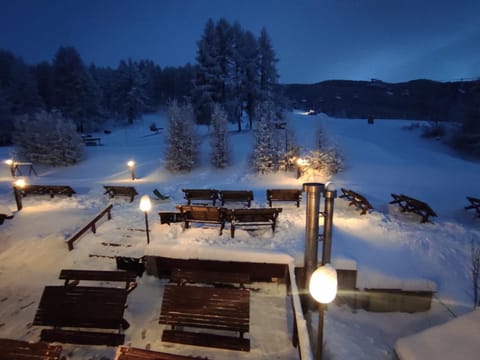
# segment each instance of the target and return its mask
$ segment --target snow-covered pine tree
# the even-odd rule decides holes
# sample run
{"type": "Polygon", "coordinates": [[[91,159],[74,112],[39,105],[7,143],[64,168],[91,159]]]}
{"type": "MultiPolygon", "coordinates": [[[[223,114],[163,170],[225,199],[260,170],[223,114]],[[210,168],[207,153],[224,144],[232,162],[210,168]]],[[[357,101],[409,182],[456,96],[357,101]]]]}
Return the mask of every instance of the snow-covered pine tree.
{"type": "Polygon", "coordinates": [[[168,109],[168,132],[166,154],[166,168],[173,172],[191,171],[197,163],[198,146],[199,146],[198,136],[195,130],[194,115],[192,105],[188,103],[180,107],[175,99],[170,105],[168,109]]]}
{"type": "Polygon", "coordinates": [[[263,173],[277,170],[278,168],[281,150],[279,148],[279,138],[274,125],[276,113],[275,110],[275,105],[270,100],[259,104],[255,111],[257,118],[257,126],[255,130],[255,143],[252,158],[252,163],[255,171],[263,173]]]}
{"type": "Polygon", "coordinates": [[[211,156],[211,162],[214,167],[219,168],[224,168],[229,165],[230,155],[230,151],[228,139],[228,127],[227,114],[223,108],[220,104],[215,104],[211,122],[212,130],[210,134],[211,156]]]}
{"type": "Polygon", "coordinates": [[[31,115],[24,115],[20,116],[15,119],[15,130],[13,136],[13,141],[16,146],[17,157],[34,162],[56,166],[66,166],[74,164],[81,160],[83,155],[84,145],[80,135],[76,132],[76,126],[72,120],[63,118],[59,112],[49,112],[41,111],[31,115]]]}

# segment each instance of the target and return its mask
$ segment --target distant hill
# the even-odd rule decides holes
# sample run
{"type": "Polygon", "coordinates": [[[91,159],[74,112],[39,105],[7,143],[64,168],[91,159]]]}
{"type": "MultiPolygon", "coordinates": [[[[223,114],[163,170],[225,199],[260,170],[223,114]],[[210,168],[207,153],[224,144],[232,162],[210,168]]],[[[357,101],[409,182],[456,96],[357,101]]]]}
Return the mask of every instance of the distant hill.
{"type": "Polygon", "coordinates": [[[371,115],[375,118],[416,119],[439,121],[463,121],[465,109],[471,105],[475,93],[474,89],[480,85],[480,81],[440,82],[422,79],[401,83],[389,83],[373,79],[369,81],[330,80],[312,84],[290,84],[282,85],[284,94],[290,99],[292,106],[302,109],[325,113],[331,116],[347,118],[366,118],[371,115]]]}

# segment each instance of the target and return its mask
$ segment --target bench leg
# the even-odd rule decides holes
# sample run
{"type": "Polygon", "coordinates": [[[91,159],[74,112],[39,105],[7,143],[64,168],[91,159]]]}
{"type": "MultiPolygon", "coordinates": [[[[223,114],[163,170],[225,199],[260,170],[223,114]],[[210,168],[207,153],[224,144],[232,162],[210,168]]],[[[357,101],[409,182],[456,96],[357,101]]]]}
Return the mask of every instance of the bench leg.
{"type": "Polygon", "coordinates": [[[235,234],[235,227],[232,223],[231,228],[231,238],[234,238],[235,234]]]}

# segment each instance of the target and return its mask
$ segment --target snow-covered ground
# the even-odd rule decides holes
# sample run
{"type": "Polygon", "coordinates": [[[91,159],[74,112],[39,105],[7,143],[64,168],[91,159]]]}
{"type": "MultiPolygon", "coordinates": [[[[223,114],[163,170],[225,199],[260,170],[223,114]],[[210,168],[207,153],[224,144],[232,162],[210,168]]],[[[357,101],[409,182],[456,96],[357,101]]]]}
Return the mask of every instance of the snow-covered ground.
{"type": "MultiPolygon", "coordinates": [[[[393,357],[393,348],[397,339],[445,322],[472,310],[472,283],[470,269],[470,240],[480,241],[479,219],[465,210],[466,196],[480,196],[480,163],[462,159],[440,141],[422,139],[417,130],[406,130],[413,121],[377,120],[370,126],[366,120],[331,119],[323,115],[307,116],[297,112],[289,120],[290,127],[295,129],[297,141],[306,151],[313,146],[315,130],[321,126],[327,138],[338,146],[346,159],[346,169],[332,179],[309,175],[296,179],[294,172],[259,175],[248,172],[248,160],[253,144],[253,134],[232,132],[230,137],[234,164],[225,170],[214,170],[209,165],[208,129],[200,128],[202,139],[200,167],[188,174],[174,175],[164,169],[165,130],[154,136],[148,129],[151,123],[167,128],[164,115],[148,115],[133,127],[113,128],[111,134],[98,133],[105,146],[86,147],[86,160],[70,168],[50,168],[35,166],[39,175],[25,178],[29,183],[70,185],[78,193],[71,198],[30,196],[23,199],[24,209],[17,214],[11,188],[12,179],[7,166],[0,166],[0,212],[15,212],[15,218],[0,225],[0,337],[37,341],[40,329],[31,325],[44,285],[61,285],[58,275],[61,268],[114,269],[114,261],[89,255],[121,255],[138,257],[145,253],[186,252],[205,258],[220,256],[272,259],[284,256],[300,264],[303,260],[305,229],[305,201],[298,210],[293,204],[286,204],[278,220],[278,228],[274,236],[269,230],[250,232],[237,229],[235,239],[231,239],[228,231],[219,237],[217,229],[195,227],[184,232],[179,224],[161,225],[156,212],[163,210],[173,210],[176,204],[184,203],[182,188],[246,189],[254,191],[254,207],[266,207],[265,189],[274,187],[301,188],[303,183],[333,181],[338,188],[345,187],[361,193],[373,204],[375,211],[363,217],[343,199],[336,199],[335,207],[332,254],[334,260],[355,263],[358,271],[358,287],[412,287],[421,282],[435,285],[437,291],[430,311],[416,314],[355,312],[344,306],[329,305],[325,321],[326,353],[333,359],[387,359],[393,357]],[[139,193],[152,195],[153,188],[171,197],[168,201],[154,201],[150,214],[151,242],[147,247],[144,232],[134,230],[144,228],[144,218],[138,207],[139,196],[133,204],[124,199],[108,199],[103,193],[103,184],[134,185],[139,193]],[[389,205],[392,193],[403,193],[427,202],[438,215],[433,224],[420,224],[418,215],[401,213],[396,205],[389,205]],[[68,252],[65,240],[110,203],[114,203],[111,220],[102,224],[95,235],[90,234],[80,239],[72,252],[68,252]],[[136,180],[132,182],[126,161],[136,160],[136,180]],[[102,246],[101,242],[125,244],[119,247],[102,246]]],[[[262,285],[260,292],[252,292],[252,319],[261,319],[267,311],[273,317],[268,321],[251,322],[252,350],[250,354],[215,351],[213,358],[296,359],[298,353],[290,345],[291,315],[285,306],[285,287],[262,285]]],[[[143,276],[136,290],[129,295],[126,317],[132,326],[126,332],[126,344],[179,353],[205,355],[202,348],[162,344],[158,318],[163,281],[150,276],[143,276]]],[[[73,359],[113,357],[112,348],[64,345],[73,359]]],[[[10,148],[0,148],[0,159],[8,159],[10,148]]]]}

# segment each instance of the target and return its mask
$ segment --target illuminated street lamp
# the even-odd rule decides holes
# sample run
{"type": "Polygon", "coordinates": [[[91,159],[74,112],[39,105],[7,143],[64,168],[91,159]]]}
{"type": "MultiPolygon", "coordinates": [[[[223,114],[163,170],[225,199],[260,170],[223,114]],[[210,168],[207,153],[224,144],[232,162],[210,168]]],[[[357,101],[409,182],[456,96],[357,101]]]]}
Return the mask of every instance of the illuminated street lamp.
{"type": "Polygon", "coordinates": [[[25,187],[26,183],[25,180],[21,179],[19,179],[15,181],[13,185],[13,191],[15,200],[16,202],[18,212],[19,211],[23,208],[22,201],[22,197],[21,190],[25,187]]]}
{"type": "Polygon", "coordinates": [[[12,177],[15,177],[15,162],[11,159],[9,159],[5,161],[5,164],[9,166],[12,177]]]}
{"type": "Polygon", "coordinates": [[[305,166],[308,165],[308,160],[300,158],[296,159],[297,179],[300,178],[304,171],[305,166]]]}
{"type": "Polygon", "coordinates": [[[132,160],[131,160],[127,162],[127,166],[129,167],[131,175],[131,179],[134,180],[135,180],[135,162],[132,160]]]}
{"type": "Polygon", "coordinates": [[[151,207],[151,201],[149,196],[147,195],[143,195],[140,201],[140,210],[144,212],[145,216],[146,231],[147,239],[147,244],[149,244],[150,240],[149,236],[148,217],[147,213],[150,211],[151,207]]]}
{"type": "Polygon", "coordinates": [[[311,295],[318,303],[318,315],[317,344],[315,360],[322,360],[323,348],[323,337],[324,313],[325,305],[329,303],[335,299],[337,291],[337,271],[328,263],[318,267],[312,274],[309,285],[309,290],[311,295]]]}

